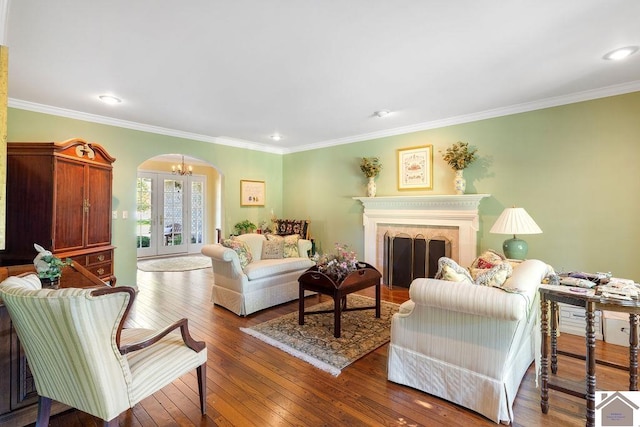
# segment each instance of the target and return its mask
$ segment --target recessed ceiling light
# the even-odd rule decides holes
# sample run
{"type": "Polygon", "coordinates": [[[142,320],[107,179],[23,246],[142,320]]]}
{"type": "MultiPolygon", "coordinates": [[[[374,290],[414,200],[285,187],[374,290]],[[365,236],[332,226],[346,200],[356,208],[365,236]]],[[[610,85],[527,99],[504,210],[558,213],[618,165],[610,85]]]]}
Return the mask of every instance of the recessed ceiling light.
{"type": "Polygon", "coordinates": [[[381,110],[374,112],[374,116],[379,117],[384,117],[390,114],[391,113],[390,110],[381,110]]]}
{"type": "Polygon", "coordinates": [[[271,135],[270,138],[275,141],[278,141],[282,139],[282,136],[278,134],[273,134],[275,135],[271,135]]]}
{"type": "Polygon", "coordinates": [[[102,95],[98,98],[103,102],[112,105],[117,104],[122,102],[121,99],[111,95],[102,95]]]}
{"type": "Polygon", "coordinates": [[[628,47],[619,48],[612,51],[604,55],[602,59],[609,60],[620,60],[624,59],[638,51],[639,47],[637,46],[626,46],[628,47]]]}

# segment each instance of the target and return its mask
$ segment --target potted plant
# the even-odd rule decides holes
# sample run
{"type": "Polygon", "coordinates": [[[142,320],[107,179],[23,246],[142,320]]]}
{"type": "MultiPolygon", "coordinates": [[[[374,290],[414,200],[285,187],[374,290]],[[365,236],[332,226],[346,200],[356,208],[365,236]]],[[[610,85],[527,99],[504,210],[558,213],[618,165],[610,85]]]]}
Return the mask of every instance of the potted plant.
{"type": "Polygon", "coordinates": [[[234,227],[237,233],[239,234],[243,234],[250,233],[258,227],[253,223],[248,220],[243,220],[243,221],[236,223],[234,227]]]}
{"type": "Polygon", "coordinates": [[[368,179],[367,190],[367,197],[374,197],[376,193],[376,185],[374,180],[379,174],[382,168],[382,164],[380,162],[378,157],[363,157],[360,164],[360,169],[365,175],[368,179]]]}
{"type": "Polygon", "coordinates": [[[455,170],[456,174],[454,181],[454,186],[457,194],[464,194],[466,187],[466,181],[463,176],[463,170],[466,168],[477,159],[477,149],[469,149],[468,143],[459,141],[447,148],[442,158],[455,170]]]}
{"type": "Polygon", "coordinates": [[[43,287],[50,287],[57,289],[59,284],[59,280],[62,273],[62,269],[66,266],[72,265],[72,261],[70,257],[65,260],[56,257],[49,251],[37,244],[34,244],[34,247],[38,253],[34,259],[34,266],[43,285],[43,287]]]}

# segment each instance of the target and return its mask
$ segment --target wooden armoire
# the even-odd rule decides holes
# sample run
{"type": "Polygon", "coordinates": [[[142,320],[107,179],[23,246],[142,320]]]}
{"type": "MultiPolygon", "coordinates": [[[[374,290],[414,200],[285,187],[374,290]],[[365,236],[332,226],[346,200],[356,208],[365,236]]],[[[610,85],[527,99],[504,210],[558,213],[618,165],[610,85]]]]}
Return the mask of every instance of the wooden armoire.
{"type": "Polygon", "coordinates": [[[8,142],[7,147],[7,204],[6,249],[0,256],[4,265],[28,264],[37,254],[33,243],[39,244],[61,259],[70,258],[85,267],[96,276],[108,282],[113,281],[113,262],[114,248],[111,243],[112,227],[112,165],[115,160],[102,146],[79,139],[72,139],[62,142],[8,142]]]}

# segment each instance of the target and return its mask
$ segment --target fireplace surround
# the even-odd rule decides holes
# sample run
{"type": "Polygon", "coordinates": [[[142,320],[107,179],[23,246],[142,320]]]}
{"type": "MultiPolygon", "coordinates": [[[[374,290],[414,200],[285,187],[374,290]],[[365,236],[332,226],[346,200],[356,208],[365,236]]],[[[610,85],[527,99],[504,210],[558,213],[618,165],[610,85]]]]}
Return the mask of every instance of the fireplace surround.
{"type": "Polygon", "coordinates": [[[376,267],[381,271],[385,270],[384,259],[384,235],[390,230],[402,230],[407,229],[418,230],[422,233],[432,233],[438,235],[445,235],[451,243],[451,257],[461,265],[469,266],[477,256],[477,235],[479,218],[478,207],[481,200],[491,194],[466,194],[460,195],[387,196],[381,197],[353,197],[364,205],[363,217],[364,235],[364,261],[376,267]]]}

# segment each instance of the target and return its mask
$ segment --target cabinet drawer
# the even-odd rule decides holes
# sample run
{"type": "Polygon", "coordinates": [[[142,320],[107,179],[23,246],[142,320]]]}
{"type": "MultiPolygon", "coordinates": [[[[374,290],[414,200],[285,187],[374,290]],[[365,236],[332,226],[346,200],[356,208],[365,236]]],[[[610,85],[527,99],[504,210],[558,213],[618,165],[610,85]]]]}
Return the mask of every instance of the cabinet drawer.
{"type": "Polygon", "coordinates": [[[92,265],[86,267],[91,273],[102,279],[109,278],[113,273],[113,267],[112,263],[104,263],[102,264],[92,265]]]}
{"type": "Polygon", "coordinates": [[[86,266],[89,267],[93,265],[108,262],[106,263],[111,263],[113,254],[113,250],[106,250],[108,251],[103,251],[90,254],[86,256],[87,260],[86,261],[86,266]]]}

